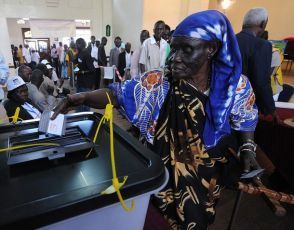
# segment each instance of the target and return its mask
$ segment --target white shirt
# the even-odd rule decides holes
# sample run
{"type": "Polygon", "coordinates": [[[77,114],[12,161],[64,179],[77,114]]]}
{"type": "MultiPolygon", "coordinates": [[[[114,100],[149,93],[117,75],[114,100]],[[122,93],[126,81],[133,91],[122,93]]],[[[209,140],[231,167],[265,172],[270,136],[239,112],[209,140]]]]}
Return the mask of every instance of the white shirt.
{"type": "Polygon", "coordinates": [[[25,58],[26,63],[29,63],[27,64],[31,63],[31,56],[29,50],[30,49],[24,48],[23,48],[22,52],[23,50],[23,55],[25,58]]]}
{"type": "Polygon", "coordinates": [[[91,48],[92,46],[91,51],[91,57],[96,59],[97,61],[98,59],[98,47],[94,44],[91,43],[91,48]]]}
{"type": "Polygon", "coordinates": [[[40,111],[36,108],[34,107],[30,104],[26,102],[21,106],[34,118],[32,119],[40,118],[41,116],[41,115],[40,111]]]}
{"type": "Polygon", "coordinates": [[[53,58],[57,58],[58,56],[56,48],[52,48],[51,51],[51,57],[53,58]]]}
{"type": "Polygon", "coordinates": [[[142,46],[141,54],[140,56],[139,63],[145,65],[145,71],[147,71],[155,69],[163,69],[165,65],[166,58],[167,52],[167,42],[163,39],[161,38],[159,47],[154,37],[154,36],[151,37],[145,40],[142,46]]]}
{"type": "Polygon", "coordinates": [[[132,57],[131,52],[129,53],[125,52],[126,66],[126,68],[130,68],[131,66],[131,55],[132,57]]]}
{"type": "Polygon", "coordinates": [[[52,78],[51,78],[53,82],[58,81],[59,80],[55,70],[53,68],[52,74],[52,78]]]}
{"type": "Polygon", "coordinates": [[[65,50],[61,47],[60,46],[58,57],[59,55],[59,59],[60,63],[63,63],[65,58],[64,51],[65,50]]]}
{"type": "Polygon", "coordinates": [[[40,57],[38,52],[34,52],[33,54],[32,52],[31,59],[31,60],[35,62],[37,64],[39,64],[40,57]]]}

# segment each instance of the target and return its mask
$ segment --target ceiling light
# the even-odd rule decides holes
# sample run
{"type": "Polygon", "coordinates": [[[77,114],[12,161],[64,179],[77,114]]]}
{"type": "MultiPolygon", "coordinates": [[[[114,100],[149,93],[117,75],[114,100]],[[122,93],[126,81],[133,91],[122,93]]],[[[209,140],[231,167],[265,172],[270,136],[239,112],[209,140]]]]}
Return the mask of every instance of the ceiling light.
{"type": "Polygon", "coordinates": [[[25,21],[22,19],[18,19],[17,22],[17,24],[25,24],[25,21]]]}
{"type": "Polygon", "coordinates": [[[225,10],[229,8],[234,2],[233,0],[221,0],[220,3],[222,9],[225,10]]]}

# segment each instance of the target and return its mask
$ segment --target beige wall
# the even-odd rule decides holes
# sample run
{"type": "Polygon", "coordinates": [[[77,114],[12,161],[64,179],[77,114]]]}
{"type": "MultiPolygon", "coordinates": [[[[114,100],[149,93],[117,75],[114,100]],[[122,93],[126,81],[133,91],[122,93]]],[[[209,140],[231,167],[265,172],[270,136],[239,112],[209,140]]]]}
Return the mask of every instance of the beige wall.
{"type": "MultiPolygon", "coordinates": [[[[241,30],[244,14],[250,9],[254,7],[265,7],[268,11],[269,15],[269,19],[268,24],[266,29],[269,31],[269,39],[282,39],[286,37],[294,34],[294,12],[293,14],[294,6],[294,0],[236,0],[234,4],[226,12],[227,16],[231,22],[235,32],[237,33],[241,30]]],[[[219,9],[218,7],[217,0],[210,0],[209,9],[219,9]]]]}
{"type": "Polygon", "coordinates": [[[188,15],[202,10],[208,9],[209,0],[145,0],[144,3],[143,28],[149,30],[150,34],[153,34],[153,27],[156,21],[162,20],[172,28],[170,29],[174,29],[179,23],[182,20],[188,15]]]}

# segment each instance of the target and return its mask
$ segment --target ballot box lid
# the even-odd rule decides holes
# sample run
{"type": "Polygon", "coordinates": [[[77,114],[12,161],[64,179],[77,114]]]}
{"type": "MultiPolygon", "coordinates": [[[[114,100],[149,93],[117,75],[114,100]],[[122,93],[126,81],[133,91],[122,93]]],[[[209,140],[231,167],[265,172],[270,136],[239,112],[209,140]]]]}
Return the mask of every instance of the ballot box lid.
{"type": "MultiPolygon", "coordinates": [[[[66,141],[57,139],[59,144],[64,146],[59,148],[63,151],[62,157],[50,158],[50,151],[57,151],[52,147],[48,146],[44,149],[37,147],[29,150],[8,151],[0,153],[0,229],[20,226],[24,228],[37,228],[93,210],[117,203],[119,202],[116,194],[104,195],[100,193],[112,184],[112,175],[110,155],[109,128],[107,124],[102,125],[96,143],[85,145],[85,142],[93,140],[97,127],[102,115],[97,113],[86,112],[88,113],[71,114],[67,115],[66,130],[79,130],[81,142],[75,139],[70,142],[68,137],[66,141]],[[21,157],[16,159],[32,159],[17,161],[17,164],[9,164],[10,156],[21,157]],[[85,157],[91,148],[94,148],[89,158],[85,157]]],[[[159,156],[148,149],[127,132],[114,125],[114,144],[117,175],[121,182],[126,175],[127,180],[121,191],[123,198],[128,199],[154,190],[162,185],[165,179],[165,172],[163,163],[159,156]]],[[[14,125],[0,125],[0,149],[6,148],[18,142],[25,143],[30,141],[35,143],[42,136],[42,141],[56,141],[51,135],[48,139],[38,132],[38,120],[30,120],[14,125]]]]}

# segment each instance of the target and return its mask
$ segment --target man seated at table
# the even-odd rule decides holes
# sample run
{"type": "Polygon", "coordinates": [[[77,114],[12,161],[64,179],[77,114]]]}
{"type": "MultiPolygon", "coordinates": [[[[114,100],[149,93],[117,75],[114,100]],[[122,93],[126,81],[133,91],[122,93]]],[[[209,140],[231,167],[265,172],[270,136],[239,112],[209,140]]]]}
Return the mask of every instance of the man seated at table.
{"type": "Polygon", "coordinates": [[[7,79],[7,88],[8,92],[7,97],[9,99],[4,102],[4,107],[5,109],[10,122],[12,121],[12,116],[14,116],[15,112],[18,107],[20,108],[19,117],[22,120],[24,120],[40,118],[41,114],[41,110],[35,105],[31,102],[28,96],[28,88],[26,84],[21,77],[17,76],[14,76],[7,79]]]}

